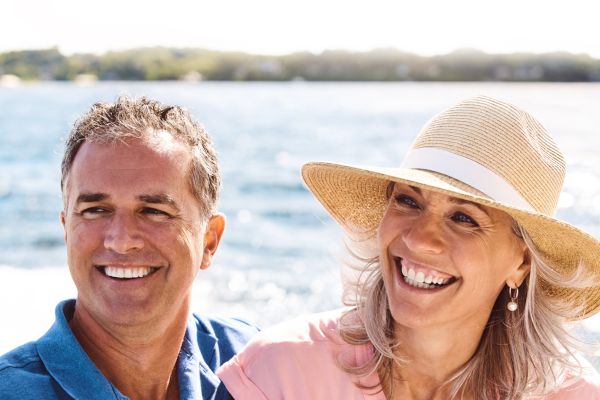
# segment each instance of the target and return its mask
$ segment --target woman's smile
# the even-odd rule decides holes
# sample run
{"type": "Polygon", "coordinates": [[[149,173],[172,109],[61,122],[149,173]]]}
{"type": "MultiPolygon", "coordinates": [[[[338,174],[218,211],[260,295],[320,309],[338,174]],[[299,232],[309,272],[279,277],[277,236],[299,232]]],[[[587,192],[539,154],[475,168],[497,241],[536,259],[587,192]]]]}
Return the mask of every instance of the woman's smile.
{"type": "Polygon", "coordinates": [[[397,257],[392,257],[396,267],[396,273],[401,281],[414,288],[424,289],[428,291],[444,288],[456,282],[457,278],[456,277],[439,271],[422,264],[415,263],[405,258],[397,257]]]}

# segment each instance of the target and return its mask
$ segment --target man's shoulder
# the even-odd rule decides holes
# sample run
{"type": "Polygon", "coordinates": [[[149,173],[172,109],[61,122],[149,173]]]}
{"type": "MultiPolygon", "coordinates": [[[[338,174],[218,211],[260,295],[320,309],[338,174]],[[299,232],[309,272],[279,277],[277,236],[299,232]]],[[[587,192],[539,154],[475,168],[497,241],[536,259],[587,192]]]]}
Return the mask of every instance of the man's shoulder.
{"type": "Polygon", "coordinates": [[[55,398],[51,393],[58,394],[50,376],[37,352],[35,342],[30,342],[14,349],[0,357],[0,399],[7,399],[40,398],[38,399],[55,398]]]}
{"type": "Polygon", "coordinates": [[[6,374],[10,374],[20,370],[24,370],[33,366],[41,362],[40,358],[35,346],[35,342],[29,342],[14,349],[0,356],[0,376],[6,376],[6,374]]]}
{"type": "Polygon", "coordinates": [[[259,330],[256,326],[247,321],[236,318],[229,318],[215,317],[193,314],[193,319],[198,330],[203,335],[207,335],[215,339],[217,345],[225,359],[228,359],[241,350],[246,344],[259,330]]]}
{"type": "Polygon", "coordinates": [[[194,313],[193,316],[195,323],[202,332],[212,335],[219,339],[232,337],[247,341],[251,337],[256,334],[259,330],[257,327],[248,321],[238,318],[229,318],[200,315],[194,313]]]}

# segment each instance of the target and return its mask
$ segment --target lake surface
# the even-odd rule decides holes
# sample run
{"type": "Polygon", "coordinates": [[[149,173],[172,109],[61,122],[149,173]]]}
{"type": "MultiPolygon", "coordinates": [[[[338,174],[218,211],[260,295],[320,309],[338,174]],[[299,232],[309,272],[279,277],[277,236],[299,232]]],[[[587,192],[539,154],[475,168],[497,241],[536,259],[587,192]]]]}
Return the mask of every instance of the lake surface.
{"type": "MultiPolygon", "coordinates": [[[[418,83],[115,83],[80,86],[70,83],[45,83],[0,89],[0,301],[4,301],[0,316],[4,322],[0,332],[0,353],[24,341],[38,337],[50,326],[56,301],[76,294],[67,272],[62,229],[57,218],[61,207],[59,167],[62,154],[62,142],[77,116],[97,101],[113,101],[118,94],[144,95],[185,106],[203,123],[214,140],[222,164],[223,182],[220,208],[228,217],[227,231],[212,268],[199,274],[195,287],[194,310],[206,313],[243,316],[264,326],[300,314],[341,306],[338,258],[343,252],[341,232],[303,186],[298,169],[305,161],[322,160],[391,166],[398,165],[415,135],[429,118],[458,101],[472,95],[485,94],[504,98],[530,111],[551,131],[566,155],[568,170],[563,201],[557,215],[600,238],[600,84],[418,83]]],[[[592,332],[600,332],[600,319],[594,318],[585,325],[592,332]]]]}

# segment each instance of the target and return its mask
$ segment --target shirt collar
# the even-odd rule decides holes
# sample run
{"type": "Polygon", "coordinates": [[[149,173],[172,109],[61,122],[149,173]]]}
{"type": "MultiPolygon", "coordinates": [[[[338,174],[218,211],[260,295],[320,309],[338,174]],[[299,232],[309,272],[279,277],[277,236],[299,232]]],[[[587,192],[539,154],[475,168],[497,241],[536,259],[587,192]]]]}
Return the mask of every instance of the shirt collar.
{"type": "Polygon", "coordinates": [[[178,374],[180,397],[185,398],[196,399],[200,398],[207,399],[212,399],[214,396],[221,381],[214,372],[219,364],[218,353],[216,350],[218,341],[212,332],[206,332],[199,330],[195,318],[192,314],[188,320],[188,324],[182,345],[178,360],[178,374]]]}
{"type": "MultiPolygon", "coordinates": [[[[39,355],[49,373],[72,398],[84,398],[92,400],[109,399],[128,400],[125,396],[105,378],[85,352],[73,334],[68,323],[74,312],[75,300],[67,300],[58,304],[55,310],[56,320],[47,333],[38,340],[36,344],[39,355]]],[[[219,366],[220,360],[216,350],[218,341],[207,326],[202,325],[207,331],[198,330],[197,323],[194,316],[190,315],[184,338],[178,359],[178,380],[181,399],[213,399],[220,381],[214,371],[219,366]]]]}
{"type": "Polygon", "coordinates": [[[127,399],[105,378],[85,352],[71,331],[68,320],[74,313],[75,300],[67,300],[58,304],[55,310],[56,320],[49,330],[36,344],[38,353],[49,373],[72,398],[84,398],[92,400],[99,399],[127,399]]]}

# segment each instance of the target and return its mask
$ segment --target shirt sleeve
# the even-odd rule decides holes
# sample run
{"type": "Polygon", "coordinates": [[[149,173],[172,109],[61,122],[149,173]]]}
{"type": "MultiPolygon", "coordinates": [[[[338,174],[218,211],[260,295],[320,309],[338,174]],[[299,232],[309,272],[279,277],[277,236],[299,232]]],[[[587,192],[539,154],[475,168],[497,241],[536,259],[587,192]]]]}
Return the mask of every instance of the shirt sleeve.
{"type": "Polygon", "coordinates": [[[217,373],[231,395],[237,400],[322,400],[338,399],[351,400],[357,398],[364,398],[357,387],[352,382],[350,376],[339,367],[338,362],[343,349],[354,355],[354,348],[341,343],[335,332],[337,314],[314,315],[310,320],[299,319],[291,321],[258,333],[243,350],[222,366],[217,373]]]}
{"type": "Polygon", "coordinates": [[[313,345],[309,343],[272,340],[274,337],[266,336],[261,333],[253,339],[245,349],[220,368],[217,373],[229,391],[236,400],[305,400],[313,397],[307,382],[314,382],[314,372],[320,368],[307,368],[308,362],[314,355],[313,345]]]}
{"type": "Polygon", "coordinates": [[[218,372],[218,376],[225,385],[227,389],[234,399],[243,400],[270,400],[252,380],[246,375],[242,366],[239,362],[238,357],[234,357],[220,368],[218,372]]]}
{"type": "Polygon", "coordinates": [[[293,400],[324,399],[333,398],[326,395],[324,391],[330,392],[327,386],[315,384],[319,382],[327,382],[329,378],[341,372],[329,355],[333,351],[331,342],[325,341],[314,341],[288,330],[273,330],[268,332],[264,331],[255,336],[244,350],[238,354],[220,368],[217,373],[228,390],[236,400],[293,400]]]}

